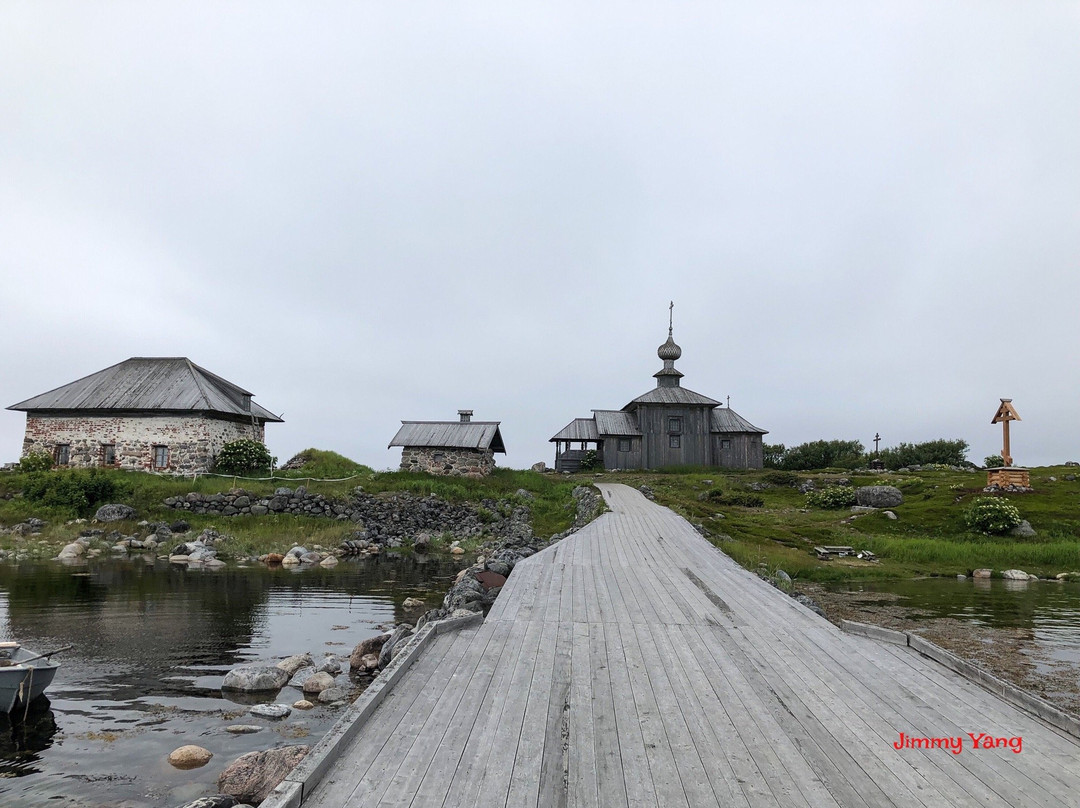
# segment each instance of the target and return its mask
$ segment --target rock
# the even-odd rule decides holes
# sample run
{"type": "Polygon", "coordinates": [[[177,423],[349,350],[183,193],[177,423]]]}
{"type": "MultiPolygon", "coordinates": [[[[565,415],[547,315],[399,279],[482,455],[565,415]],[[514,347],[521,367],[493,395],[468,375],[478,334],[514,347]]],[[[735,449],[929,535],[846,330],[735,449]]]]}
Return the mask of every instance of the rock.
{"type": "Polygon", "coordinates": [[[899,489],[892,486],[879,485],[875,486],[864,486],[856,489],[856,501],[858,505],[879,508],[889,508],[898,506],[903,503],[903,494],[899,489]]]}
{"type": "Polygon", "coordinates": [[[465,550],[459,546],[457,546],[450,549],[451,554],[456,555],[461,555],[465,554],[465,550]]]}
{"type": "Polygon", "coordinates": [[[312,657],[309,653],[290,656],[278,662],[275,666],[285,671],[290,678],[303,668],[309,667],[314,668],[314,661],[312,657]]]}
{"type": "Polygon", "coordinates": [[[1075,481],[1078,477],[1074,474],[1067,474],[1062,478],[1066,481],[1075,481]]]}
{"type": "Polygon", "coordinates": [[[790,588],[793,582],[790,575],[781,569],[778,569],[774,577],[779,588],[790,588]]]}
{"type": "Polygon", "coordinates": [[[358,664],[353,668],[364,672],[368,672],[377,670],[379,666],[379,654],[371,653],[362,656],[358,661],[358,664]]]}
{"type": "Polygon", "coordinates": [[[986,579],[991,578],[992,570],[983,568],[974,570],[972,574],[972,578],[982,579],[986,579]]]}
{"type": "Polygon", "coordinates": [[[485,568],[489,571],[505,578],[509,576],[512,568],[507,562],[496,559],[485,561],[485,568]]]}
{"type": "Polygon", "coordinates": [[[317,672],[307,679],[302,685],[302,689],[305,694],[317,694],[334,685],[334,677],[330,674],[326,672],[317,672]]]}
{"type": "Polygon", "coordinates": [[[190,524],[184,520],[179,520],[169,525],[170,531],[173,533],[187,533],[190,529],[190,524]]]}
{"type": "Polygon", "coordinates": [[[957,580],[966,580],[967,576],[966,575],[961,573],[956,576],[957,580]]]}
{"type": "Polygon", "coordinates": [[[225,731],[231,734],[251,734],[259,732],[264,728],[258,725],[246,725],[238,724],[236,725],[229,725],[225,727],[225,731]]]}
{"type": "Polygon", "coordinates": [[[539,461],[541,462],[536,463],[531,466],[531,471],[538,473],[545,473],[547,470],[546,463],[543,461],[539,461]]]}
{"type": "Polygon", "coordinates": [[[321,703],[331,703],[344,700],[347,696],[347,692],[343,688],[336,686],[332,686],[319,693],[318,700],[321,703]]]}
{"type": "Polygon", "coordinates": [[[222,794],[219,794],[200,798],[186,804],[181,808],[233,808],[238,805],[237,801],[233,796],[222,794]]]}
{"type": "Polygon", "coordinates": [[[1020,524],[1010,530],[1008,535],[1023,538],[1031,538],[1038,535],[1027,520],[1022,520],[1020,524]]]}
{"type": "Polygon", "coordinates": [[[361,661],[365,656],[372,654],[377,656],[380,652],[383,646],[391,636],[389,632],[365,639],[355,646],[350,656],[350,666],[354,669],[363,667],[361,661]]]}
{"type": "Polygon", "coordinates": [[[419,552],[426,552],[430,549],[431,543],[431,534],[428,532],[422,532],[415,537],[413,541],[413,550],[419,552]]]}
{"type": "Polygon", "coordinates": [[[332,567],[338,565],[339,561],[337,557],[333,555],[328,555],[319,562],[321,567],[332,567]]]}
{"type": "Polygon", "coordinates": [[[890,520],[897,520],[898,518],[894,512],[890,510],[887,510],[883,512],[886,517],[890,520]]]}
{"type": "Polygon", "coordinates": [[[403,608],[410,609],[422,608],[426,605],[424,601],[417,598],[409,597],[403,601],[403,608]]]}
{"type": "Polygon", "coordinates": [[[313,709],[315,705],[311,702],[305,699],[300,699],[293,703],[292,708],[300,710],[306,710],[313,709]]]}
{"type": "Polygon", "coordinates": [[[278,690],[289,681],[290,675],[284,670],[276,666],[262,665],[246,665],[231,670],[225,677],[221,687],[225,690],[236,690],[246,692],[261,692],[278,690]]]}
{"type": "Polygon", "coordinates": [[[1007,580],[1029,580],[1030,578],[1029,574],[1021,570],[1013,569],[1003,571],[1002,577],[1007,580]]]}
{"type": "Polygon", "coordinates": [[[297,671],[288,682],[289,686],[298,688],[302,688],[304,682],[313,675],[318,672],[314,665],[302,668],[297,671]]]}
{"type": "Polygon", "coordinates": [[[291,709],[288,705],[273,703],[268,704],[261,704],[252,706],[248,712],[252,715],[274,719],[281,719],[286,717],[291,713],[291,709]]]}
{"type": "Polygon", "coordinates": [[[382,669],[386,667],[392,659],[392,653],[396,644],[404,644],[412,634],[411,630],[408,626],[402,625],[395,628],[389,639],[382,645],[379,656],[379,668],[382,669]]]}
{"type": "Polygon", "coordinates": [[[294,556],[300,558],[310,552],[307,549],[301,546],[293,546],[286,554],[286,556],[294,556]]]}
{"type": "Polygon", "coordinates": [[[230,795],[243,802],[257,804],[266,799],[272,791],[284,778],[306,755],[311,748],[306,745],[280,747],[268,750],[250,752],[238,758],[228,765],[218,778],[218,788],[220,792],[230,795]]]}
{"type": "Polygon", "coordinates": [[[285,555],[280,563],[283,566],[289,567],[294,566],[299,566],[301,562],[297,556],[293,555],[285,555]]]}
{"type": "Polygon", "coordinates": [[[212,753],[208,750],[202,747],[194,745],[186,745],[173,750],[168,757],[168,762],[176,768],[185,769],[197,768],[206,764],[212,757],[212,753]]]}
{"type": "Polygon", "coordinates": [[[109,522],[134,519],[137,515],[137,511],[130,506],[122,504],[107,504],[100,507],[95,514],[94,518],[100,522],[109,522]]]}
{"type": "Polygon", "coordinates": [[[281,564],[284,558],[284,555],[277,553],[268,553],[265,557],[265,563],[270,564],[281,564]]]}
{"type": "Polygon", "coordinates": [[[871,506],[860,505],[856,505],[851,507],[851,512],[858,514],[876,512],[878,508],[871,506]]]}
{"type": "Polygon", "coordinates": [[[79,542],[75,542],[65,546],[61,551],[57,558],[62,560],[79,558],[85,553],[86,549],[85,545],[79,542]]]}
{"type": "Polygon", "coordinates": [[[486,570],[476,574],[476,579],[484,589],[489,589],[497,587],[502,587],[506,582],[506,577],[490,570],[486,570]]]}

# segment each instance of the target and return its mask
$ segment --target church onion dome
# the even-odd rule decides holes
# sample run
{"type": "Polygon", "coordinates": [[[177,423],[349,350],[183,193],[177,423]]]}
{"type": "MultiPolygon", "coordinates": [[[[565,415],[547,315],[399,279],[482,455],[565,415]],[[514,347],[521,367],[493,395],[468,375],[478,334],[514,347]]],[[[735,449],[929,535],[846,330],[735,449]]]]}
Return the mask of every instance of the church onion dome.
{"type": "Polygon", "coordinates": [[[674,341],[669,330],[669,335],[667,341],[657,349],[658,357],[662,360],[678,360],[681,356],[682,350],[674,341]]]}

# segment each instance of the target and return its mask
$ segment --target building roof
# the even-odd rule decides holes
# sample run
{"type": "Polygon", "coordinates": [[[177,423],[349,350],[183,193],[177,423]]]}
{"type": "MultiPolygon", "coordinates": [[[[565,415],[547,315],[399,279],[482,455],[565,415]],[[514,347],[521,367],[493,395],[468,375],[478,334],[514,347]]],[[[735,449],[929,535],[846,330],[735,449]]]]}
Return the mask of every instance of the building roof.
{"type": "Polygon", "coordinates": [[[711,433],[750,433],[768,434],[768,431],[755,426],[729,408],[720,407],[711,412],[711,433]]]}
{"type": "Polygon", "coordinates": [[[670,387],[657,387],[634,399],[623,408],[624,411],[630,409],[636,404],[657,404],[709,406],[716,407],[720,406],[720,402],[680,386],[672,386],[670,387]]]}
{"type": "Polygon", "coordinates": [[[250,392],[196,365],[186,358],[134,357],[63,386],[10,406],[9,410],[28,411],[116,410],[123,411],[213,412],[279,423],[283,420],[252,401],[250,392]]]}
{"type": "Polygon", "coordinates": [[[596,420],[592,418],[576,418],[548,441],[598,441],[599,437],[596,420]]]}
{"type": "Polygon", "coordinates": [[[494,452],[506,453],[499,427],[501,422],[459,421],[401,421],[402,425],[387,448],[398,447],[454,448],[473,449],[489,449],[494,452]]]}
{"type": "Polygon", "coordinates": [[[594,416],[598,433],[604,436],[640,436],[641,434],[635,414],[626,412],[603,410],[594,410],[594,416]]]}

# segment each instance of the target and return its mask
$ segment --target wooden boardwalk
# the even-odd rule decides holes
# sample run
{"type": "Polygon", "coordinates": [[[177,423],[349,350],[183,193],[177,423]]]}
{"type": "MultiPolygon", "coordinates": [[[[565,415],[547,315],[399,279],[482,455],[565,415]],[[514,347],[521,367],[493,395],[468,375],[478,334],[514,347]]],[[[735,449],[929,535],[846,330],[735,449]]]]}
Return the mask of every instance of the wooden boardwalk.
{"type": "Polygon", "coordinates": [[[846,634],[741,568],[700,537],[685,521],[625,486],[601,484],[611,510],[588,527],[518,565],[484,623],[438,636],[405,673],[302,804],[328,808],[375,806],[539,806],[761,807],[880,806],[1075,806],[1080,794],[1080,743],[910,649],[846,634]],[[961,738],[959,755],[942,748],[894,748],[901,734],[916,738],[961,738]],[[973,749],[970,733],[1023,739],[1019,754],[1009,748],[973,749]]]}

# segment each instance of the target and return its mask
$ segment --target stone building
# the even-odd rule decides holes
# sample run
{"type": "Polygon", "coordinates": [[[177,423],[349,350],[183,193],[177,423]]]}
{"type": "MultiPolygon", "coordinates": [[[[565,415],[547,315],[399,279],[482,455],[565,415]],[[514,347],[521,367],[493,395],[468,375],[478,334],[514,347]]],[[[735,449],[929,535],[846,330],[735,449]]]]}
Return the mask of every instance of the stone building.
{"type": "Polygon", "coordinates": [[[404,421],[387,448],[402,447],[401,470],[451,476],[481,477],[489,474],[495,467],[494,453],[506,453],[500,430],[500,422],[485,422],[471,421],[473,410],[458,410],[459,421],[404,421]]]}
{"type": "Polygon", "coordinates": [[[132,358],[7,408],[27,413],[22,455],[47,452],[59,467],[103,467],[185,474],[210,471],[217,454],[225,444],[242,438],[264,442],[264,424],[283,420],[252,401],[252,393],[200,367],[185,358],[132,358]]]}
{"type": "Polygon", "coordinates": [[[763,436],[767,433],[719,402],[681,386],[682,373],[673,367],[683,350],[674,342],[670,325],[668,339],[657,351],[664,367],[653,376],[658,380],[655,388],[635,398],[620,410],[593,410],[592,417],[575,419],[548,441],[556,444],[555,467],[557,471],[578,471],[592,456],[604,469],[655,469],[674,466],[708,466],[734,469],[763,468],[763,436]]]}

